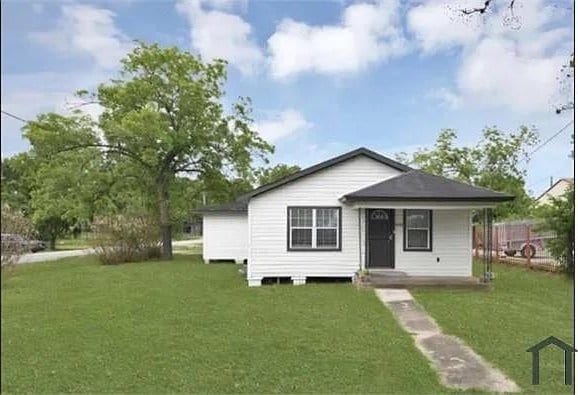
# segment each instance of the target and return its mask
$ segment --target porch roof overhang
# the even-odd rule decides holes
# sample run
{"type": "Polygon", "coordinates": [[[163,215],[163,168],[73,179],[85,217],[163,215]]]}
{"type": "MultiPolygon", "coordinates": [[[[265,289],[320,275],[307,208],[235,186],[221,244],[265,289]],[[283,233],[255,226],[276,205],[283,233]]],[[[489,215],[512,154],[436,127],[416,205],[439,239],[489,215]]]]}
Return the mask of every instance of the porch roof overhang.
{"type": "Polygon", "coordinates": [[[464,208],[481,208],[492,207],[501,202],[513,200],[513,196],[441,177],[425,173],[418,170],[413,170],[378,183],[344,195],[340,200],[344,203],[357,208],[425,208],[453,209],[464,208]]]}
{"type": "Polygon", "coordinates": [[[368,208],[379,209],[423,209],[448,210],[471,209],[493,208],[498,203],[492,202],[458,201],[453,202],[449,201],[410,201],[406,200],[390,201],[348,201],[341,198],[341,202],[354,209],[364,209],[368,208]]]}

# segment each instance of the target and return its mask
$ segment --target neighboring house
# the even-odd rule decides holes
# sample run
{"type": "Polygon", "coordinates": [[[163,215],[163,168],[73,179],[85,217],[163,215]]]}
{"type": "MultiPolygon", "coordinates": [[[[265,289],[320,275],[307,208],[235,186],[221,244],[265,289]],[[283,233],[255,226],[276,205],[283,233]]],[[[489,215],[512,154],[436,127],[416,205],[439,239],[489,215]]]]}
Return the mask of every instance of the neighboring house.
{"type": "Polygon", "coordinates": [[[204,233],[203,256],[205,261],[229,259],[247,263],[247,278],[249,286],[259,286],[264,278],[290,277],[294,284],[303,284],[308,277],[342,277],[353,278],[358,270],[387,271],[414,276],[466,277],[472,276],[472,209],[492,207],[500,201],[512,200],[511,196],[424,173],[397,162],[364,148],[360,148],[303,170],[273,183],[262,186],[225,205],[202,208],[204,233]]]}
{"type": "Polygon", "coordinates": [[[553,184],[535,200],[539,204],[549,204],[552,198],[558,198],[562,196],[566,191],[570,187],[574,185],[574,178],[562,178],[553,184]]]}

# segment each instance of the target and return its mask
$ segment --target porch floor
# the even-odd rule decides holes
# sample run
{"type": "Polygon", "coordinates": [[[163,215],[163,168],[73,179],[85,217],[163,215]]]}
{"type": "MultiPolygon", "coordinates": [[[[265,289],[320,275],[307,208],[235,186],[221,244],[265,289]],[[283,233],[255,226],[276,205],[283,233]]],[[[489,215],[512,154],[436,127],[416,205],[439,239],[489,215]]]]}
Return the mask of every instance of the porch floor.
{"type": "Polygon", "coordinates": [[[454,277],[432,276],[409,276],[402,272],[398,272],[370,271],[367,280],[366,285],[375,288],[446,288],[473,289],[489,289],[490,283],[481,282],[479,278],[475,277],[454,277]]]}

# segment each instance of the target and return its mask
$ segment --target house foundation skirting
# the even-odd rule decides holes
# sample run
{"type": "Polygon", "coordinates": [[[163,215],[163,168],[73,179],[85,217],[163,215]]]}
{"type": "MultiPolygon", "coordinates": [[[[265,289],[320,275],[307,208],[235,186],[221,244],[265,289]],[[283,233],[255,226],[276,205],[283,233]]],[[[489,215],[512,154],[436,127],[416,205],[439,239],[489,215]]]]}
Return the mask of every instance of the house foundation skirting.
{"type": "Polygon", "coordinates": [[[249,278],[247,279],[248,283],[248,286],[251,287],[258,287],[262,285],[262,278],[249,278]]]}

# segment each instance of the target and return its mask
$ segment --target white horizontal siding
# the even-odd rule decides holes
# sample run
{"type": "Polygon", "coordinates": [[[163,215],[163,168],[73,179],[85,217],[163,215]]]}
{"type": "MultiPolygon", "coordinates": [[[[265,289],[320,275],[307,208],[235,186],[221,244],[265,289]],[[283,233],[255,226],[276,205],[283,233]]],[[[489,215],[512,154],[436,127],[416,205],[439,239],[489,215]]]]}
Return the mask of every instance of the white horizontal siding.
{"type": "Polygon", "coordinates": [[[248,258],[248,222],[246,213],[212,213],[203,215],[203,258],[205,261],[212,260],[231,260],[242,261],[248,258]]]}
{"type": "Polygon", "coordinates": [[[338,199],[348,193],[398,175],[399,171],[367,157],[359,156],[251,199],[249,204],[250,248],[247,278],[278,277],[353,276],[359,267],[359,237],[358,210],[341,204],[338,199]],[[287,251],[287,206],[342,206],[342,251],[287,251]]]}
{"type": "Polygon", "coordinates": [[[399,209],[396,212],[395,228],[396,232],[395,239],[396,254],[395,259],[395,269],[411,275],[422,276],[471,276],[472,272],[471,233],[471,210],[433,210],[432,217],[432,252],[414,251],[403,251],[404,236],[403,221],[403,210],[399,209]],[[438,257],[440,261],[436,262],[438,257]]]}

